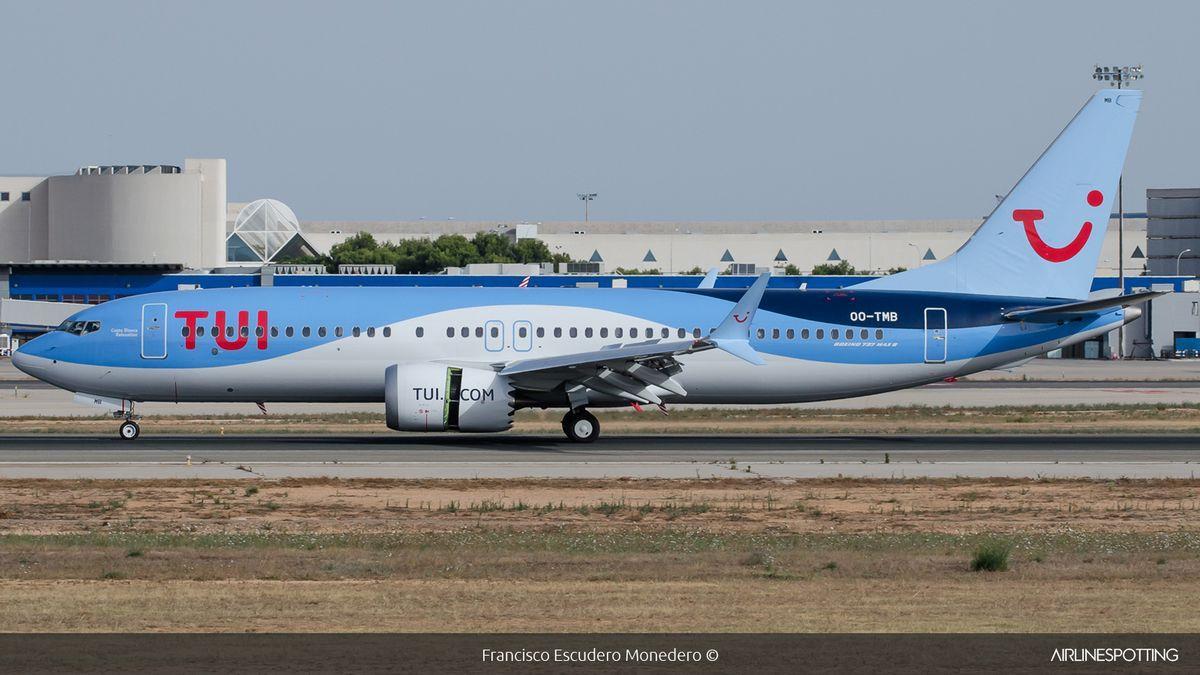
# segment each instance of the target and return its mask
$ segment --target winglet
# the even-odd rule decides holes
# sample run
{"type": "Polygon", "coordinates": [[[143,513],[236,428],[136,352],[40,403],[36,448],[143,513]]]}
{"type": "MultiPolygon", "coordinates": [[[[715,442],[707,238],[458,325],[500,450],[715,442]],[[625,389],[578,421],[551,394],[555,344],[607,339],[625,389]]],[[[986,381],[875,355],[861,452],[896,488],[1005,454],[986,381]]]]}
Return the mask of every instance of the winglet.
{"type": "Polygon", "coordinates": [[[700,282],[697,288],[700,289],[710,289],[715,288],[715,285],[718,274],[718,267],[713,267],[708,270],[703,278],[700,282]]]}
{"type": "Polygon", "coordinates": [[[721,323],[708,338],[714,345],[730,354],[755,365],[764,365],[765,362],[749,343],[751,324],[770,279],[770,272],[764,272],[751,286],[721,323]]]}

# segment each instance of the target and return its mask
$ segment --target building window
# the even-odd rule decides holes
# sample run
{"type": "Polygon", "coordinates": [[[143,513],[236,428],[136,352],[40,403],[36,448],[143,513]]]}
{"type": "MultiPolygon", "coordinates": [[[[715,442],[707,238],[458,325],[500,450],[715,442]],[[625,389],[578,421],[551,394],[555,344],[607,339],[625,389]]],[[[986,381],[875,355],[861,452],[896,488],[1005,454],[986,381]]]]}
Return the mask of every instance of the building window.
{"type": "Polygon", "coordinates": [[[29,202],[31,198],[31,196],[30,192],[22,192],[21,195],[21,201],[25,202],[29,202]]]}

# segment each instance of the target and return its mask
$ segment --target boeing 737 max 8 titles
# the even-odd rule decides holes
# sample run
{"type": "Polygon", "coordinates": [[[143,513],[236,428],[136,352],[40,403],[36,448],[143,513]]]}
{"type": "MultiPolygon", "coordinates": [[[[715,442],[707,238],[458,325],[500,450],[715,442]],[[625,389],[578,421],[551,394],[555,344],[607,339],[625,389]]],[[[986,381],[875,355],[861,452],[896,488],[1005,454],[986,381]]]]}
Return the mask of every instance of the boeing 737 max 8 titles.
{"type": "Polygon", "coordinates": [[[123,298],[81,311],[52,332],[23,344],[12,360],[24,372],[116,411],[124,439],[139,436],[134,407],[144,401],[193,402],[385,402],[387,425],[395,430],[494,432],[510,428],[514,411],[522,407],[564,408],[563,431],[575,442],[596,440],[600,425],[587,408],[632,405],[785,403],[851,397],[910,387],[1011,364],[1106,333],[1141,314],[1135,306],[1153,293],[1087,300],[1140,100],[1138,90],[1102,90],[1092,97],[965,244],[952,256],[933,264],[839,290],[766,290],[768,276],[759,277],[747,291],[712,289],[377,288],[251,288],[174,291],[123,298]]]}

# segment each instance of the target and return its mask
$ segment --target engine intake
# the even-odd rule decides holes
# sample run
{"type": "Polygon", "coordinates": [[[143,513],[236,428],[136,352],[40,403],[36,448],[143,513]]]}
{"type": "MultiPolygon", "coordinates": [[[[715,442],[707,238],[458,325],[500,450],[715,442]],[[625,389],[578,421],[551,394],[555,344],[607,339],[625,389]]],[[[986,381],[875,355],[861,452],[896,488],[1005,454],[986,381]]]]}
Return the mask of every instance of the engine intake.
{"type": "Polygon", "coordinates": [[[437,431],[456,430],[468,432],[497,432],[511,428],[514,409],[511,385],[507,378],[489,370],[455,367],[431,363],[394,364],[385,370],[385,405],[387,427],[400,431],[437,431]]]}

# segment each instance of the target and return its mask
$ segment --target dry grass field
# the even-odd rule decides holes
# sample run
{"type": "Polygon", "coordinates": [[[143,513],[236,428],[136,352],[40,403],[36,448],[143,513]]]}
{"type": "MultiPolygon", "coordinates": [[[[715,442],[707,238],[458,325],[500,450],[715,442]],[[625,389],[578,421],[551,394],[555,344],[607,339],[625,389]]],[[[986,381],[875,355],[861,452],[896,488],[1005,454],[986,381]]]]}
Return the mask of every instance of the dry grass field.
{"type": "Polygon", "coordinates": [[[536,480],[416,481],[315,479],[275,481],[0,481],[0,631],[1181,631],[1200,630],[1191,601],[1200,590],[1200,481],[955,480],[536,480]],[[989,546],[1007,552],[1006,571],[971,571],[978,549],[989,546]]]}

